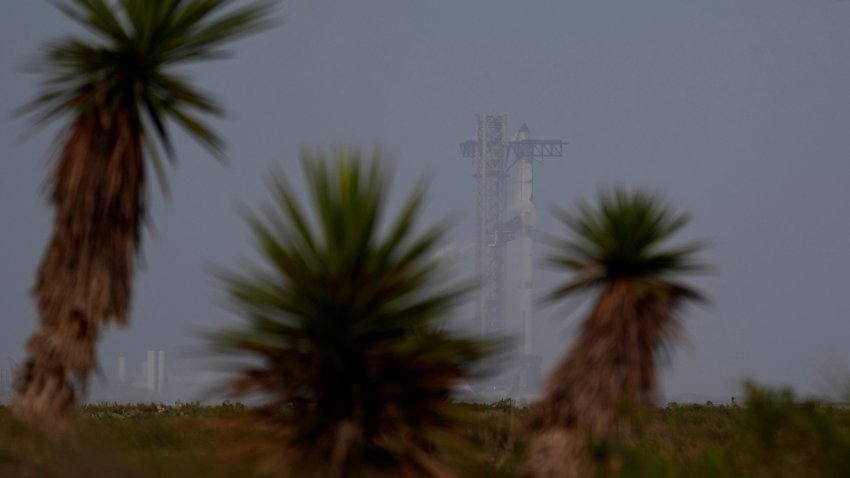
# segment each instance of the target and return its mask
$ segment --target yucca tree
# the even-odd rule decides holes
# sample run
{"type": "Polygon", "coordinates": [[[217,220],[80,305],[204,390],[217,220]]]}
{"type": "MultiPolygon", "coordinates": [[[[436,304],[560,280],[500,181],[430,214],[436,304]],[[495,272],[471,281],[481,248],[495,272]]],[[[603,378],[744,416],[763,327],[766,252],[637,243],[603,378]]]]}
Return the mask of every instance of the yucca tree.
{"type": "Polygon", "coordinates": [[[567,238],[550,238],[552,252],[547,261],[553,268],[568,273],[570,277],[551,292],[549,298],[554,300],[591,295],[594,300],[580,328],[578,338],[562,361],[551,374],[540,401],[533,408],[529,423],[534,435],[527,465],[528,476],[575,476],[580,473],[587,456],[586,443],[613,444],[628,436],[630,421],[624,410],[651,404],[657,384],[656,365],[679,335],[679,311],[687,302],[703,300],[700,293],[682,281],[680,277],[705,269],[694,258],[704,245],[696,242],[675,246],[668,242],[690,219],[650,193],[629,191],[621,188],[601,193],[597,205],[581,203],[575,215],[559,210],[555,213],[568,230],[567,238]]]}
{"type": "Polygon", "coordinates": [[[263,264],[242,271],[221,274],[234,309],[244,322],[240,327],[211,335],[216,350],[251,360],[227,387],[236,394],[258,393],[273,404],[274,413],[261,419],[285,436],[286,457],[294,476],[451,476],[434,452],[434,437],[454,426],[456,409],[449,401],[451,390],[461,380],[471,377],[476,361],[488,353],[490,345],[449,331],[444,325],[453,306],[469,291],[468,285],[449,278],[437,253],[447,228],[446,221],[424,229],[415,226],[423,203],[424,187],[414,189],[390,221],[385,215],[396,208],[389,200],[388,182],[379,153],[368,160],[355,150],[338,149],[331,161],[320,155],[304,154],[302,161],[310,202],[300,202],[284,178],[278,174],[272,183],[273,205],[260,217],[249,217],[263,264]]]}
{"type": "Polygon", "coordinates": [[[41,94],[25,108],[39,124],[57,119],[67,122],[56,141],[59,146],[47,186],[51,204],[55,207],[53,232],[38,271],[34,294],[42,323],[27,345],[29,358],[20,371],[11,407],[17,416],[24,419],[41,418],[47,423],[71,410],[95,363],[95,344],[102,326],[111,323],[125,325],[131,298],[135,255],[141,242],[141,230],[146,218],[147,171],[150,166],[163,179],[158,147],[173,155],[167,126],[174,122],[218,157],[223,143],[202,117],[222,113],[218,105],[173,68],[190,62],[221,57],[224,43],[267,26],[273,3],[266,1],[236,2],[228,0],[57,0],[58,9],[87,29],[87,36],[70,36],[49,44],[36,66],[45,76],[41,94]]]}

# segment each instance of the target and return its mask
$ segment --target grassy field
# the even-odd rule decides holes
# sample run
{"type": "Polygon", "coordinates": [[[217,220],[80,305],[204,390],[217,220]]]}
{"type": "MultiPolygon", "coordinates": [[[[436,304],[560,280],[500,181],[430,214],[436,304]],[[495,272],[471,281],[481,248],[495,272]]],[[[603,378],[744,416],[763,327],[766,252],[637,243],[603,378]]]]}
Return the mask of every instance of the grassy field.
{"type": "MultiPolygon", "coordinates": [[[[77,432],[71,443],[55,444],[11,422],[7,410],[0,406],[0,477],[174,477],[201,476],[208,477],[275,476],[281,448],[261,430],[247,425],[251,410],[241,405],[226,403],[218,406],[182,405],[102,405],[84,407],[78,421],[77,432]]],[[[743,408],[701,405],[669,405],[638,418],[638,437],[625,448],[613,449],[600,445],[592,449],[598,460],[612,463],[610,475],[633,477],[675,477],[726,476],[735,477],[850,476],[850,409],[809,403],[795,403],[792,397],[779,394],[754,394],[743,408]]],[[[476,465],[456,463],[456,468],[471,476],[514,477],[527,440],[522,424],[526,411],[503,402],[492,405],[468,405],[477,425],[461,431],[476,447],[479,459],[476,465]]]]}

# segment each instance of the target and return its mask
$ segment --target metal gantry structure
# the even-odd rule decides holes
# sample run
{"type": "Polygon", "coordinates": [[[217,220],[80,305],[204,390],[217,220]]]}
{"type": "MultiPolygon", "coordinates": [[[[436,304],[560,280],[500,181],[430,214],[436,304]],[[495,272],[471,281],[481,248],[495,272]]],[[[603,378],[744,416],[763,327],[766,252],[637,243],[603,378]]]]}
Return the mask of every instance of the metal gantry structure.
{"type": "Polygon", "coordinates": [[[475,314],[476,327],[479,333],[484,334],[504,331],[503,288],[503,253],[505,241],[502,231],[505,216],[507,190],[506,186],[508,150],[507,145],[506,116],[478,115],[477,138],[461,144],[462,155],[467,158],[473,158],[477,184],[476,199],[476,241],[475,246],[477,275],[483,282],[477,295],[475,314]]]}
{"type": "Polygon", "coordinates": [[[476,237],[475,246],[477,274],[482,280],[475,306],[475,322],[478,332],[483,335],[511,333],[521,337],[521,356],[534,356],[532,309],[533,304],[532,255],[533,232],[536,225],[536,210],[533,200],[533,164],[543,158],[562,157],[565,142],[560,140],[531,140],[528,128],[524,123],[517,134],[507,138],[507,115],[488,115],[478,114],[477,119],[477,138],[460,144],[462,157],[473,159],[476,182],[476,237]]]}

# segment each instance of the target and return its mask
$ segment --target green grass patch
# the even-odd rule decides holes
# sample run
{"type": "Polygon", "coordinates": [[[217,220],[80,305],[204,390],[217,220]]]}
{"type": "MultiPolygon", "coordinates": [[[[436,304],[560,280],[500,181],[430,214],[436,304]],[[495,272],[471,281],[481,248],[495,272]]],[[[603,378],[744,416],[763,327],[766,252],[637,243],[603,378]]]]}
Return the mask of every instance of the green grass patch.
{"type": "MultiPolygon", "coordinates": [[[[210,407],[192,403],[174,406],[102,404],[84,407],[78,416],[77,435],[72,443],[58,444],[14,423],[5,408],[0,405],[0,476],[75,477],[183,477],[187,476],[222,477],[279,476],[263,457],[277,453],[279,444],[269,440],[261,451],[256,448],[264,436],[249,424],[250,408],[232,402],[210,407]]],[[[798,403],[790,396],[762,391],[752,396],[745,408],[675,403],[646,415],[639,424],[637,438],[618,451],[620,464],[611,475],[627,477],[843,477],[850,476],[850,409],[811,402],[798,403]]],[[[524,424],[528,410],[506,401],[489,405],[472,403],[463,408],[474,417],[473,426],[455,432],[473,444],[479,459],[474,463],[461,463],[447,459],[464,476],[515,477],[529,439],[524,424]]]]}

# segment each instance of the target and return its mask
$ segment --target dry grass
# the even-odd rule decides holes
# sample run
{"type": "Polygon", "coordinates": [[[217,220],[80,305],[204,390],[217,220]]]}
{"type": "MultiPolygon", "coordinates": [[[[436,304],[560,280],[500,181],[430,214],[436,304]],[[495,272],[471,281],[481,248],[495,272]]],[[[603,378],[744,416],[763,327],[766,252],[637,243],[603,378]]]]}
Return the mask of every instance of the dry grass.
{"type": "MultiPolygon", "coordinates": [[[[235,403],[208,407],[195,404],[167,407],[149,404],[143,405],[99,405],[84,408],[78,418],[75,442],[58,445],[12,423],[6,408],[0,407],[0,477],[131,477],[135,478],[192,476],[219,477],[284,476],[272,458],[284,456],[279,442],[271,439],[268,431],[243,426],[253,410],[235,403]]],[[[798,403],[768,394],[754,397],[746,408],[699,405],[672,405],[637,419],[636,438],[624,449],[595,451],[617,454],[619,468],[609,472],[611,476],[638,477],[756,477],[793,476],[842,477],[850,467],[850,410],[809,403],[798,403]]],[[[474,426],[454,432],[471,440],[477,459],[470,463],[468,453],[459,453],[463,461],[446,455],[445,459],[460,476],[515,477],[528,445],[525,424],[529,410],[515,407],[510,401],[489,405],[469,405],[464,408],[475,417],[474,426]]]]}

